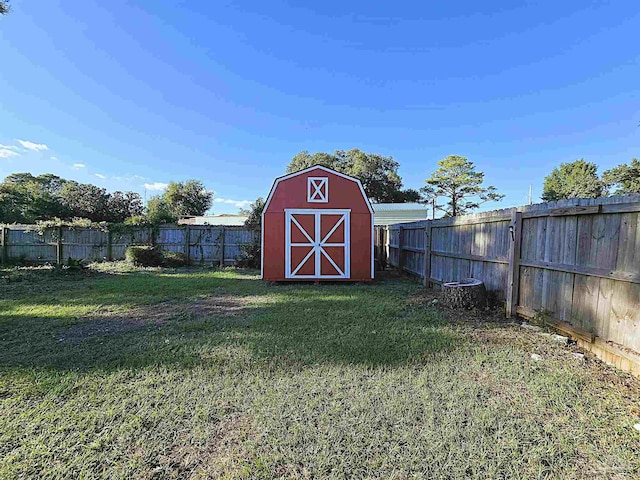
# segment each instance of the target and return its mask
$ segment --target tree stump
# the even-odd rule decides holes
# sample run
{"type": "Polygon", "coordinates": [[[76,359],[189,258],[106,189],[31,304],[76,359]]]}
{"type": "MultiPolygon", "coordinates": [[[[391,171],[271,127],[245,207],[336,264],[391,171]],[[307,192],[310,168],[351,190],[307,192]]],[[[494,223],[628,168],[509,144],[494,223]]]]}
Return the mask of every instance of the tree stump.
{"type": "Polygon", "coordinates": [[[485,308],[487,305],[487,293],[483,282],[479,280],[471,278],[467,278],[459,282],[450,282],[442,284],[442,302],[444,306],[449,308],[464,309],[485,308]]]}

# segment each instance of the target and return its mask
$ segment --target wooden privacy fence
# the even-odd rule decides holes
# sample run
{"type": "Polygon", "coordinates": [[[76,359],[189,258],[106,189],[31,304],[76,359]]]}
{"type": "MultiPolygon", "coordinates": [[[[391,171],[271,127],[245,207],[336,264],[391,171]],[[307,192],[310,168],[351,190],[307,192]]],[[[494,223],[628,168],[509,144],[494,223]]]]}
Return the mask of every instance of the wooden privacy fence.
{"type": "Polygon", "coordinates": [[[155,228],[147,227],[137,227],[111,231],[93,228],[77,228],[53,227],[40,231],[28,226],[4,226],[0,230],[0,251],[2,263],[18,260],[40,263],[65,264],[69,259],[89,261],[107,261],[124,259],[127,247],[134,245],[153,245],[164,251],[173,251],[185,254],[190,264],[208,264],[233,265],[241,257],[241,245],[251,244],[259,238],[259,232],[242,227],[186,225],[166,225],[155,228]]]}
{"type": "Polygon", "coordinates": [[[505,303],[508,317],[516,314],[548,323],[574,337],[581,345],[622,368],[640,374],[640,194],[592,199],[573,199],[501,210],[466,216],[379,227],[376,236],[378,261],[397,267],[423,278],[424,283],[437,285],[470,277],[479,279],[505,303]]]}

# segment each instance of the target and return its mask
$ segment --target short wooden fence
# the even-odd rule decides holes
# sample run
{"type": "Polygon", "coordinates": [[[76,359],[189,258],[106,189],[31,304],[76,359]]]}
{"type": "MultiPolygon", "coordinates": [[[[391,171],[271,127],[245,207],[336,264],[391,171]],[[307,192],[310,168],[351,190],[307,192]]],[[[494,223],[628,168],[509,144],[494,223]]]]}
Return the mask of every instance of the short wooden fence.
{"type": "Polygon", "coordinates": [[[242,227],[186,225],[166,225],[155,228],[147,227],[140,227],[111,230],[91,228],[70,228],[56,227],[39,230],[32,226],[14,225],[0,228],[0,261],[5,264],[17,260],[39,263],[64,264],[70,259],[88,261],[107,261],[124,259],[127,247],[134,245],[153,245],[164,251],[173,251],[185,254],[190,264],[234,265],[241,256],[241,247],[259,239],[259,232],[242,227]]]}

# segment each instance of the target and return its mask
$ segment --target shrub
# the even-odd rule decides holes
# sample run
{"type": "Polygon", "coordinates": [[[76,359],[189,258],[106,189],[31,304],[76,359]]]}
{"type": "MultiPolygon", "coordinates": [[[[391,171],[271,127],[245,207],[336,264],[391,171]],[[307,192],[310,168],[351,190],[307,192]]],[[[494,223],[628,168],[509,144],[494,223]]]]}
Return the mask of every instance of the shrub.
{"type": "Polygon", "coordinates": [[[127,261],[137,266],[152,267],[161,266],[163,263],[163,259],[162,252],[151,246],[132,246],[127,248],[125,256],[127,261]]]}
{"type": "Polygon", "coordinates": [[[66,264],[66,268],[69,270],[78,271],[83,270],[88,268],[83,259],[74,259],[70,257],[69,256],[66,264]]]}
{"type": "Polygon", "coordinates": [[[20,266],[24,267],[37,266],[37,261],[28,259],[26,255],[23,254],[18,257],[10,257],[5,261],[5,266],[14,266],[18,267],[20,266]]]}
{"type": "Polygon", "coordinates": [[[187,265],[187,259],[185,254],[180,252],[167,251],[162,252],[163,262],[163,266],[167,267],[174,268],[182,267],[187,265]]]}
{"type": "Polygon", "coordinates": [[[248,244],[244,244],[240,246],[241,256],[238,260],[238,266],[244,268],[260,268],[261,264],[261,243],[259,238],[253,242],[248,244]]]}
{"type": "Polygon", "coordinates": [[[186,255],[180,252],[164,251],[164,252],[154,247],[148,246],[132,246],[127,248],[125,256],[127,261],[137,266],[150,267],[156,267],[161,266],[174,268],[182,267],[187,265],[186,255]]]}
{"type": "Polygon", "coordinates": [[[125,219],[123,223],[124,225],[133,226],[142,226],[149,225],[149,221],[147,217],[143,215],[137,215],[135,216],[129,217],[125,219]]]}

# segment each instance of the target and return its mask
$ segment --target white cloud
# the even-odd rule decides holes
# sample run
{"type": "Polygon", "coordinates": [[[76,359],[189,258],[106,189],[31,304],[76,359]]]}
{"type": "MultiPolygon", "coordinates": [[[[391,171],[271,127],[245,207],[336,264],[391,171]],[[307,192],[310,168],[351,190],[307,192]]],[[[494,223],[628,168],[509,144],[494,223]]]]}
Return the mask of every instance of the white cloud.
{"type": "Polygon", "coordinates": [[[55,156],[51,156],[50,159],[55,161],[58,160],[58,157],[55,156]]]}
{"type": "Polygon", "coordinates": [[[237,200],[221,198],[214,198],[213,202],[216,203],[220,203],[233,205],[237,207],[238,208],[245,208],[251,205],[252,201],[248,200],[237,200]]]}
{"type": "Polygon", "coordinates": [[[93,174],[97,177],[101,179],[105,179],[108,178],[104,175],[96,173],[97,174],[93,174]]]}
{"type": "Polygon", "coordinates": [[[137,181],[141,181],[148,180],[148,178],[143,177],[139,175],[130,175],[128,176],[113,176],[112,179],[118,181],[132,182],[137,181]]]}
{"type": "Polygon", "coordinates": [[[6,145],[0,144],[0,158],[9,158],[14,156],[18,156],[20,155],[19,151],[19,147],[11,145],[6,145]]]}
{"type": "Polygon", "coordinates": [[[18,139],[17,142],[21,144],[25,149],[36,151],[44,151],[49,150],[48,146],[45,144],[39,144],[29,141],[22,140],[18,139]]]}
{"type": "Polygon", "coordinates": [[[153,183],[145,183],[144,186],[147,190],[154,191],[161,191],[165,190],[168,186],[168,183],[155,182],[153,183]]]}
{"type": "Polygon", "coordinates": [[[19,156],[19,153],[18,153],[12,149],[8,148],[4,146],[0,145],[0,158],[9,158],[15,156],[19,156]]]}
{"type": "Polygon", "coordinates": [[[0,144],[0,149],[7,149],[17,151],[19,150],[19,147],[12,145],[6,145],[0,144]]]}
{"type": "Polygon", "coordinates": [[[73,164],[73,166],[75,169],[81,169],[86,167],[86,165],[82,163],[77,163],[73,164]]]}

